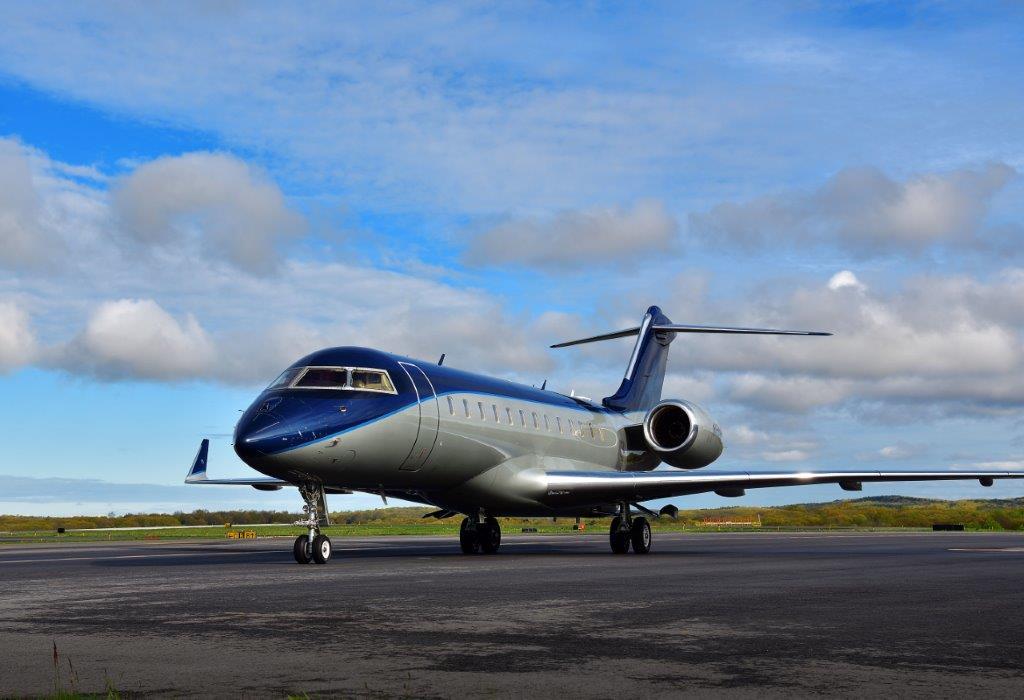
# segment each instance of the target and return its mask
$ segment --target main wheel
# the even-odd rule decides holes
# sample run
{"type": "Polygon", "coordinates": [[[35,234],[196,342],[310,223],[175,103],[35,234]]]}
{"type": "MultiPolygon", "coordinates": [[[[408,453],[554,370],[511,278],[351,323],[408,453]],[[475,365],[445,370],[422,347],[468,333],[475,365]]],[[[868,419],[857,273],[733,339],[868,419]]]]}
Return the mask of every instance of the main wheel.
{"type": "Polygon", "coordinates": [[[492,517],[488,517],[478,528],[478,533],[480,545],[483,552],[489,554],[497,552],[500,545],[501,537],[500,525],[496,519],[492,517]]]}
{"type": "Polygon", "coordinates": [[[633,520],[630,533],[630,539],[634,553],[639,554],[645,554],[649,552],[652,544],[652,535],[651,528],[647,520],[641,516],[633,520]]]}
{"type": "Polygon", "coordinates": [[[314,537],[312,548],[312,557],[314,562],[318,564],[326,564],[330,558],[332,549],[331,542],[327,536],[321,534],[314,537]]]}
{"type": "Polygon", "coordinates": [[[474,527],[474,523],[467,517],[462,522],[460,528],[460,545],[461,549],[464,554],[474,554],[480,551],[480,541],[478,535],[478,528],[474,527]]]}
{"type": "Polygon", "coordinates": [[[609,534],[611,549],[613,553],[620,554],[628,552],[630,543],[630,535],[629,531],[620,531],[621,517],[617,516],[611,522],[609,534]]]}
{"type": "Polygon", "coordinates": [[[293,547],[293,555],[297,563],[302,564],[308,564],[311,560],[311,554],[309,544],[309,539],[307,535],[300,535],[295,541],[293,547]]]}

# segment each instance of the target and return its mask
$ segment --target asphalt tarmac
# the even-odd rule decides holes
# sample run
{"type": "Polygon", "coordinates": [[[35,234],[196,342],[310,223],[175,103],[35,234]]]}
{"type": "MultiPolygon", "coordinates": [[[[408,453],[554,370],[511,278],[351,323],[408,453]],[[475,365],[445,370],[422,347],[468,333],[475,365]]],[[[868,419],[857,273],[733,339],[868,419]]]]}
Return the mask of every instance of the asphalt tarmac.
{"type": "Polygon", "coordinates": [[[53,644],[58,646],[61,686],[99,692],[109,683],[121,692],[174,696],[277,697],[294,694],[370,697],[558,697],[649,698],[672,696],[775,696],[1024,697],[1024,535],[960,533],[878,534],[657,534],[649,556],[609,554],[606,536],[506,536],[499,555],[461,556],[455,538],[336,539],[334,557],[326,567],[292,562],[290,541],[158,542],[0,547],[0,696],[54,693],[53,644]]]}

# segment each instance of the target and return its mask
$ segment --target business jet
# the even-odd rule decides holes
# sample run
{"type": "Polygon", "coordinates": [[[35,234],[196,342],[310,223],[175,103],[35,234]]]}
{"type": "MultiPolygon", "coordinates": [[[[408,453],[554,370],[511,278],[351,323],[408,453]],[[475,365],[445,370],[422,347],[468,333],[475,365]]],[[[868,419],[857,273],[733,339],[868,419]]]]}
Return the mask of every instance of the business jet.
{"type": "Polygon", "coordinates": [[[556,348],[637,335],[637,340],[618,391],[599,402],[480,375],[433,363],[357,346],[319,350],[295,362],[270,384],[243,414],[234,431],[234,451],[248,465],[265,476],[245,479],[207,478],[208,440],[203,440],[185,481],[189,484],[249,485],[263,491],[295,486],[304,501],[305,519],[296,523],[308,531],[293,542],[296,562],[324,564],[331,558],[331,540],[320,529],[330,524],[325,495],[365,492],[429,505],[439,509],[423,517],[447,518],[461,513],[460,544],[463,553],[497,553],[501,540],[500,517],[611,517],[609,541],[613,553],[649,553],[653,541],[648,517],[674,516],[678,509],[670,504],[656,513],[641,504],[645,501],[712,492],[724,497],[744,496],[746,489],[832,483],[847,491],[860,491],[864,482],[974,479],[989,487],[996,479],[1024,477],[1008,471],[831,471],[827,472],[701,471],[723,453],[722,431],[706,410],[692,401],[661,397],[670,344],[679,333],[809,336],[829,336],[823,332],[673,324],[657,306],[651,306],[637,327],[552,345],[556,348]],[[673,469],[655,470],[662,462],[673,469]]]}

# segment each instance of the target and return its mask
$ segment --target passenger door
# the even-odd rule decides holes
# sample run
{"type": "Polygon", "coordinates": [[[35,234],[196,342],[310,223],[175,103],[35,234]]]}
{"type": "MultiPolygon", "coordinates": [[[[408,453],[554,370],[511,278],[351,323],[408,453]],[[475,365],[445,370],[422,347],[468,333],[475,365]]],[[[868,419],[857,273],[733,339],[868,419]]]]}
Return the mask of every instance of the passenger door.
{"type": "Polygon", "coordinates": [[[417,395],[419,416],[419,426],[417,436],[409,454],[399,468],[406,471],[416,471],[423,467],[430,455],[438,436],[439,420],[439,409],[435,389],[427,376],[417,365],[410,363],[398,362],[409,378],[417,395]]]}

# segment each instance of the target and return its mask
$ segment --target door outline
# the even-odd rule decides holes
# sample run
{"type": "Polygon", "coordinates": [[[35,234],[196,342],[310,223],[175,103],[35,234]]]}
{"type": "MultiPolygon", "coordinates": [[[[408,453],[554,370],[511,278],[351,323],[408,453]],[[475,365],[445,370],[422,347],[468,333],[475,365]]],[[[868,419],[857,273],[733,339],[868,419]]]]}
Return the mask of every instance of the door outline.
{"type": "Polygon", "coordinates": [[[418,414],[417,433],[409,453],[398,468],[403,471],[417,471],[423,467],[431,454],[439,435],[440,409],[435,387],[429,377],[418,365],[400,361],[398,363],[410,380],[417,398],[417,408],[418,414]],[[419,373],[425,381],[431,392],[431,396],[427,397],[422,394],[410,368],[419,373]],[[433,397],[433,415],[424,415],[424,402],[433,397]],[[432,431],[432,436],[424,433],[432,431]],[[432,417],[433,426],[429,425],[432,417]],[[428,425],[423,425],[426,420],[428,425]]]}

